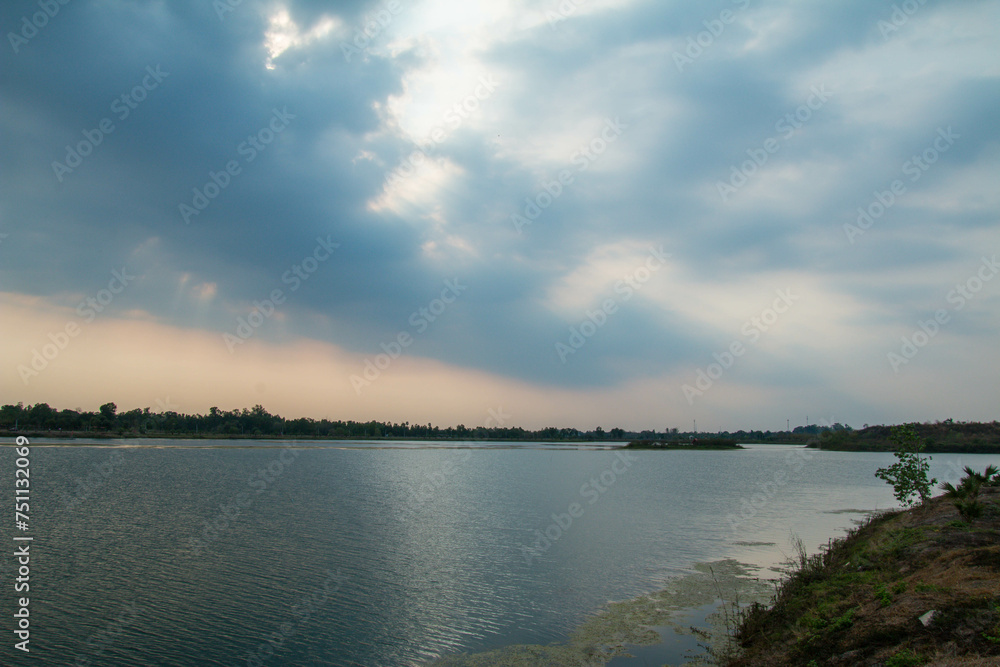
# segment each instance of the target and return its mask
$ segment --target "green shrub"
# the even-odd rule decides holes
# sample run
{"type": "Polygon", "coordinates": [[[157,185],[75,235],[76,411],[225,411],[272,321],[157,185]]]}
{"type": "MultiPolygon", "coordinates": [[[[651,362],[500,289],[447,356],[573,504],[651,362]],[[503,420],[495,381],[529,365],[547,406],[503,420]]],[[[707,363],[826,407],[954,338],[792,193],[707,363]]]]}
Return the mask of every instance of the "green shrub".
{"type": "Polygon", "coordinates": [[[887,591],[884,584],[881,584],[875,588],[874,592],[875,598],[879,601],[881,606],[885,607],[891,605],[893,598],[889,591],[887,591]]]}
{"type": "Polygon", "coordinates": [[[830,630],[837,631],[845,629],[853,625],[853,617],[858,607],[856,607],[849,609],[839,617],[830,622],[830,630]]]}
{"type": "Polygon", "coordinates": [[[926,660],[923,656],[910,650],[906,650],[897,653],[887,660],[885,664],[886,667],[917,667],[923,664],[926,660]]]}
{"type": "Polygon", "coordinates": [[[919,456],[923,446],[913,425],[894,426],[889,437],[895,447],[894,455],[897,459],[896,463],[885,468],[879,468],[874,475],[893,486],[895,498],[904,506],[910,507],[928,500],[931,488],[937,482],[936,478],[928,480],[929,462],[932,458],[919,456]]]}
{"type": "Polygon", "coordinates": [[[953,500],[953,504],[966,522],[970,524],[982,514],[983,506],[978,500],[981,488],[992,483],[994,479],[998,474],[998,470],[995,466],[991,465],[985,469],[984,473],[978,473],[967,466],[963,469],[966,474],[957,487],[949,482],[944,483],[939,487],[946,492],[944,496],[953,500]]]}

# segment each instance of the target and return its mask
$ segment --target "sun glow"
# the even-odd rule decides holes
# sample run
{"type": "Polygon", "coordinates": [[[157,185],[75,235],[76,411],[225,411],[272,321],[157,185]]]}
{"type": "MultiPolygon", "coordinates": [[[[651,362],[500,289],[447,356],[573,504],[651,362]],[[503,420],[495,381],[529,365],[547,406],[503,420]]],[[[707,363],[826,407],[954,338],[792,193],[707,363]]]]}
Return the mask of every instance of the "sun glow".
{"type": "Polygon", "coordinates": [[[265,37],[264,46],[268,53],[268,57],[265,64],[266,68],[272,70],[276,68],[274,61],[284,53],[290,49],[303,47],[326,37],[341,25],[336,18],[323,15],[311,28],[304,32],[292,19],[287,9],[282,7],[269,18],[269,25],[265,37]]]}

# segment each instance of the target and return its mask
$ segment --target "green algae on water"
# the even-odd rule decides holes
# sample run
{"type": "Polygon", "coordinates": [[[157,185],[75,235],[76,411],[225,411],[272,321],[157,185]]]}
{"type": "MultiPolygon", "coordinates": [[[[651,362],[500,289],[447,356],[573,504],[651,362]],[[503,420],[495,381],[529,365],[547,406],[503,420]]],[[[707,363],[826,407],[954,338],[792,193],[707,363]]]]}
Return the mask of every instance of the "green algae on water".
{"type": "MultiPolygon", "coordinates": [[[[709,624],[698,637],[715,651],[723,651],[730,641],[727,616],[731,617],[734,604],[744,605],[753,602],[767,602],[773,590],[772,582],[752,576],[754,566],[728,559],[694,565],[693,571],[670,582],[666,588],[629,600],[610,603],[573,632],[566,643],[545,645],[514,645],[482,653],[445,656],[429,664],[436,667],[601,667],[614,658],[629,656],[628,646],[654,646],[662,641],[655,628],[671,628],[681,634],[693,635],[692,630],[681,623],[687,611],[713,604],[721,599],[723,603],[706,618],[709,624]]],[[[692,665],[709,665],[703,658],[692,656],[692,665]]]]}

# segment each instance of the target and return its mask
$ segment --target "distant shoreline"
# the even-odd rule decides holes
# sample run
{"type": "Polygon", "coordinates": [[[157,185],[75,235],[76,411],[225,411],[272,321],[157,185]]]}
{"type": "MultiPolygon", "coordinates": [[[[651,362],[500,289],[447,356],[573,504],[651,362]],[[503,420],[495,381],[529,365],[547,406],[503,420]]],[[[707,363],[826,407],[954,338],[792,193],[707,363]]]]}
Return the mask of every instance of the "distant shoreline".
{"type": "Polygon", "coordinates": [[[402,441],[425,442],[445,441],[458,442],[537,442],[557,444],[564,443],[572,444],[585,443],[627,444],[622,440],[554,439],[534,439],[457,437],[371,436],[329,436],[266,434],[249,435],[237,434],[197,433],[131,433],[44,431],[18,431],[8,433],[7,437],[14,438],[20,436],[31,438],[113,440],[131,439],[140,440],[158,440],[162,439],[183,440],[292,440],[337,442],[346,441],[402,441]]]}
{"type": "MultiPolygon", "coordinates": [[[[875,453],[890,453],[893,449],[891,442],[872,439],[859,442],[846,442],[829,439],[814,439],[809,443],[762,441],[747,439],[706,438],[689,443],[682,441],[606,439],[599,440],[584,438],[573,439],[452,437],[440,436],[352,436],[261,434],[177,433],[120,433],[101,431],[9,431],[5,434],[11,441],[0,445],[11,445],[17,436],[67,441],[78,440],[144,440],[253,441],[354,442],[451,442],[540,443],[558,445],[596,444],[615,445],[623,449],[647,451],[724,451],[745,449],[744,445],[761,445],[804,446],[824,451],[875,453]]],[[[930,442],[922,451],[927,454],[1000,454],[1000,443],[991,442],[963,443],[930,442]]]]}
{"type": "Polygon", "coordinates": [[[709,439],[699,440],[695,439],[688,442],[632,441],[624,448],[639,450],[711,450],[716,451],[745,449],[742,445],[732,440],[718,439],[709,439]]]}
{"type": "Polygon", "coordinates": [[[517,443],[532,442],[552,444],[616,444],[623,448],[642,449],[743,449],[743,444],[763,444],[803,446],[803,442],[758,442],[747,440],[706,439],[694,445],[679,443],[663,443],[659,441],[601,439],[597,440],[584,438],[572,439],[449,437],[359,436],[328,436],[265,434],[250,435],[207,433],[126,433],[74,431],[9,431],[6,436],[13,439],[18,436],[66,440],[78,439],[101,440],[120,440],[124,439],[145,440],[248,440],[271,441],[292,440],[334,442],[355,441],[388,442],[502,442],[517,443]]]}
{"type": "MultiPolygon", "coordinates": [[[[1000,444],[965,445],[957,445],[953,447],[945,446],[926,446],[921,450],[921,454],[1000,454],[1000,444]]],[[[891,453],[896,450],[891,444],[887,443],[882,446],[858,447],[821,445],[817,447],[808,446],[822,451],[870,453],[891,453]]]]}
{"type": "MultiPolygon", "coordinates": [[[[981,423],[973,422],[955,422],[949,419],[943,422],[911,424],[923,446],[922,452],[933,454],[1000,454],[1000,422],[981,423]]],[[[867,426],[862,430],[827,431],[808,446],[830,451],[891,452],[895,449],[892,437],[892,427],[883,425],[867,426]]]]}

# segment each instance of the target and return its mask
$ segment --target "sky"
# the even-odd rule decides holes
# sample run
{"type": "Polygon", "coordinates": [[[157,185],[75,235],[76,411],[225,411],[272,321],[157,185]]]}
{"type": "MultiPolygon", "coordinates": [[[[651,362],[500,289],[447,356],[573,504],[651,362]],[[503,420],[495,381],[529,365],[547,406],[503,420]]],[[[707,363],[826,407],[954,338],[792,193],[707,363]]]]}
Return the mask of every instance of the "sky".
{"type": "Polygon", "coordinates": [[[622,0],[450,0],[351,2],[244,0],[16,0],[0,5],[0,374],[0,401],[92,410],[103,403],[194,413],[259,405],[283,416],[421,423],[687,430],[779,429],[814,424],[997,419],[1000,312],[1000,50],[1000,1],[801,2],[622,0]]]}

